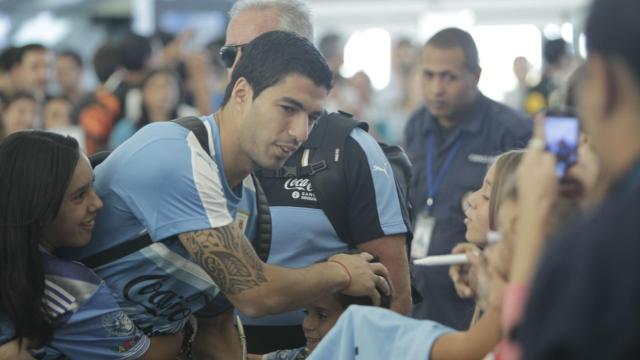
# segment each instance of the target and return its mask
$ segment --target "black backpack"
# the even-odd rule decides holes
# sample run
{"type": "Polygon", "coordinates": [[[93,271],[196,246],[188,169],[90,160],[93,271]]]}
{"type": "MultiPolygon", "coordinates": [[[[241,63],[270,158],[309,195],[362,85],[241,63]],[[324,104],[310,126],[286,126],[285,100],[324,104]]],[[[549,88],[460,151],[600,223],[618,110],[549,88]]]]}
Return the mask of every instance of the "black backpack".
{"type": "MultiPolygon", "coordinates": [[[[251,175],[256,192],[257,212],[256,237],[252,243],[257,254],[262,261],[266,262],[269,254],[271,242],[271,217],[267,198],[256,176],[252,173],[251,175]]],[[[81,260],[80,261],[90,268],[95,268],[121,258],[154,243],[146,232],[145,234],[133,239],[97,253],[81,260]]],[[[172,120],[174,122],[192,131],[203,149],[209,154],[208,132],[202,121],[198,117],[191,116],[172,120]]],[[[94,168],[105,160],[111,152],[109,151],[102,151],[89,157],[92,168],[94,168]]]]}
{"type": "MultiPolygon", "coordinates": [[[[346,241],[351,248],[356,248],[349,232],[347,223],[348,195],[346,191],[346,178],[343,160],[344,147],[347,139],[356,126],[368,132],[369,127],[367,123],[358,121],[350,114],[342,111],[333,113],[324,115],[311,133],[308,140],[302,145],[304,151],[308,150],[308,160],[306,165],[300,163],[295,166],[285,166],[278,170],[257,170],[258,175],[266,177],[309,177],[319,205],[330,221],[338,237],[346,241]]],[[[413,211],[409,199],[409,191],[413,165],[402,147],[378,142],[391,166],[394,175],[396,188],[404,221],[407,228],[407,255],[410,260],[409,252],[411,248],[413,211]]],[[[413,303],[419,303],[422,299],[417,289],[412,288],[413,303]]]]}

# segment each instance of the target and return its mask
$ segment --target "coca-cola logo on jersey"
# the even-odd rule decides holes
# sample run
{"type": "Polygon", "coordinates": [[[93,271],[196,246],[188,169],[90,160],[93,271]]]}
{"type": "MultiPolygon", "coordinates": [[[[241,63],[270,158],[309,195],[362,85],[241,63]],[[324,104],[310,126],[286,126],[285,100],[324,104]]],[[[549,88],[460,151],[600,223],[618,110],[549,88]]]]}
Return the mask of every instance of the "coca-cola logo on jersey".
{"type": "Polygon", "coordinates": [[[313,192],[311,182],[309,179],[303,179],[291,178],[286,181],[284,186],[286,190],[298,190],[300,191],[313,192]]]}

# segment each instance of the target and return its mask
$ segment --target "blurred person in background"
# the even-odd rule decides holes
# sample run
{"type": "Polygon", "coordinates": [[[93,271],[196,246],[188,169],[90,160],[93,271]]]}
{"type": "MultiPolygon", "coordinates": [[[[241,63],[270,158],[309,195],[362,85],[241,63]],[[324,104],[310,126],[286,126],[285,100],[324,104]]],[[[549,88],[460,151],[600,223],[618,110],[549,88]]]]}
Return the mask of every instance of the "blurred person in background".
{"type": "Polygon", "coordinates": [[[70,50],[65,50],[57,54],[56,65],[56,78],[61,91],[60,94],[70,100],[73,104],[78,103],[84,94],[84,90],[82,89],[83,67],[83,63],[81,58],[77,52],[70,50]]]}
{"type": "Polygon", "coordinates": [[[121,106],[121,112],[120,117],[132,118],[136,118],[140,116],[142,98],[141,100],[140,86],[144,77],[151,67],[152,51],[151,40],[147,37],[130,33],[123,40],[118,47],[119,61],[119,69],[116,75],[121,79],[113,91],[113,93],[118,99],[121,106]]]}
{"type": "Polygon", "coordinates": [[[118,121],[111,134],[108,148],[113,149],[130,137],[139,129],[152,122],[167,121],[181,117],[197,115],[196,109],[182,103],[182,87],[179,76],[173,70],[167,69],[156,69],[150,71],[143,80],[141,84],[142,98],[140,117],[136,119],[125,118],[118,121]]]}
{"type": "Polygon", "coordinates": [[[346,81],[355,93],[355,105],[353,114],[357,119],[371,123],[373,114],[371,113],[374,94],[373,86],[370,77],[363,71],[359,71],[346,81]]]}
{"type": "Polygon", "coordinates": [[[401,38],[395,42],[392,52],[392,71],[389,85],[375,94],[373,105],[376,109],[372,111],[374,118],[374,128],[384,142],[403,145],[404,141],[403,132],[407,121],[411,115],[420,105],[422,101],[421,79],[421,70],[419,66],[419,54],[418,50],[409,38],[401,38]]]}
{"type": "MultiPolygon", "coordinates": [[[[194,106],[201,115],[209,114],[218,107],[212,105],[216,104],[212,99],[213,93],[219,89],[212,86],[212,78],[220,74],[212,66],[218,57],[217,53],[211,53],[205,48],[200,48],[193,43],[194,31],[186,30],[176,36],[168,33],[160,32],[153,37],[164,46],[153,54],[153,68],[166,68],[176,70],[184,87],[183,102],[194,106]]],[[[215,80],[221,81],[225,86],[227,78],[226,71],[223,71],[221,76],[215,80]]]]}
{"type": "Polygon", "coordinates": [[[78,141],[80,150],[84,153],[86,152],[85,145],[85,134],[83,130],[80,126],[73,124],[72,119],[73,103],[67,98],[63,96],[49,97],[44,106],[42,118],[43,120],[43,128],[48,131],[73,137],[78,141]]]}
{"type": "MultiPolygon", "coordinates": [[[[473,39],[467,32],[456,28],[448,28],[437,33],[424,45],[421,62],[424,105],[410,119],[405,130],[406,148],[414,166],[414,175],[411,186],[411,200],[417,214],[412,250],[413,257],[449,254],[455,245],[465,240],[465,229],[463,208],[468,194],[480,187],[488,165],[492,163],[495,156],[510,149],[524,146],[531,135],[531,121],[513,110],[484,96],[477,87],[481,72],[477,48],[473,39]]],[[[447,269],[419,267],[414,269],[417,289],[424,295],[424,301],[414,306],[413,316],[419,319],[431,319],[457,329],[467,328],[472,316],[474,305],[472,301],[460,299],[449,281],[447,269]]]]}
{"type": "Polygon", "coordinates": [[[12,74],[12,70],[14,66],[17,48],[13,46],[8,46],[0,52],[0,94],[7,96],[13,93],[13,84],[14,82],[12,74]]]}
{"type": "Polygon", "coordinates": [[[562,39],[554,39],[545,41],[543,48],[544,65],[542,77],[537,85],[530,87],[525,98],[524,103],[525,111],[529,114],[535,114],[544,109],[550,108],[555,109],[561,105],[563,100],[558,90],[566,83],[574,67],[573,56],[566,41],[562,39]]]}
{"type": "Polygon", "coordinates": [[[106,43],[98,47],[93,57],[93,66],[98,82],[95,92],[86,95],[75,108],[73,113],[74,123],[78,123],[85,132],[86,140],[85,142],[87,154],[90,155],[99,151],[106,149],[112,128],[120,116],[122,104],[114,92],[120,81],[120,76],[117,71],[119,66],[119,53],[117,47],[109,43],[106,43]]]}
{"type": "Polygon", "coordinates": [[[330,93],[327,108],[328,111],[334,111],[341,110],[352,114],[357,111],[358,97],[356,91],[352,88],[347,79],[341,75],[340,71],[344,62],[344,39],[338,33],[327,33],[321,37],[318,43],[318,48],[325,58],[333,74],[333,88],[330,93]]]}
{"type": "Polygon", "coordinates": [[[14,87],[14,91],[27,91],[32,92],[38,101],[43,101],[48,88],[51,70],[51,53],[48,48],[40,44],[30,44],[20,47],[16,53],[14,66],[17,75],[15,79],[14,87]]]}
{"type": "Polygon", "coordinates": [[[16,132],[31,129],[35,129],[40,127],[40,106],[35,96],[28,92],[17,92],[10,98],[2,115],[2,125],[1,130],[2,134],[2,138],[6,137],[16,132]]]}
{"type": "Polygon", "coordinates": [[[52,97],[47,100],[44,107],[43,116],[43,129],[65,128],[72,125],[71,114],[73,106],[71,102],[68,98],[61,96],[56,97],[52,97]]]}
{"type": "Polygon", "coordinates": [[[524,104],[528,91],[527,77],[530,70],[530,63],[524,56],[519,56],[514,59],[513,66],[513,72],[517,81],[516,86],[514,89],[506,93],[504,103],[514,109],[520,112],[525,112],[524,104]]]}

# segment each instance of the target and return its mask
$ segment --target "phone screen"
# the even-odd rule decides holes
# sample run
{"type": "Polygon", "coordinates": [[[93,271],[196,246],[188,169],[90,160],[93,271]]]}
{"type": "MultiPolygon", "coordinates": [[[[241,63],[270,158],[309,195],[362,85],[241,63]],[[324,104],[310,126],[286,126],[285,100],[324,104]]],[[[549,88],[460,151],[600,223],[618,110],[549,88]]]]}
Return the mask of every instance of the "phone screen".
{"type": "Polygon", "coordinates": [[[577,150],[579,142],[579,123],[577,118],[573,116],[563,115],[549,115],[545,118],[544,127],[547,150],[555,154],[557,161],[556,172],[558,177],[563,178],[568,168],[577,161],[577,150]]]}

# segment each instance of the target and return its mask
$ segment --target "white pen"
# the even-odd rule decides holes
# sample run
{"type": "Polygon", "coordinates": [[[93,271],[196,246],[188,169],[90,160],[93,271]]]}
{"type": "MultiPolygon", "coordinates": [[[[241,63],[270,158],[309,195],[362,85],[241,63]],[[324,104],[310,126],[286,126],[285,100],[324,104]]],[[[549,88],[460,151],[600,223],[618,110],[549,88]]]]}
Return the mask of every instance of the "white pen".
{"type": "MultiPolygon", "coordinates": [[[[413,263],[415,265],[428,266],[437,266],[450,265],[465,264],[469,262],[469,260],[465,253],[455,254],[442,255],[430,256],[423,258],[414,260],[413,263]]],[[[502,237],[500,233],[495,231],[489,231],[487,235],[487,244],[491,245],[501,241],[502,237]]]]}
{"type": "Polygon", "coordinates": [[[429,256],[425,258],[413,260],[413,265],[430,266],[453,265],[458,264],[464,264],[470,262],[466,254],[462,253],[463,254],[453,254],[443,255],[429,256]]]}

